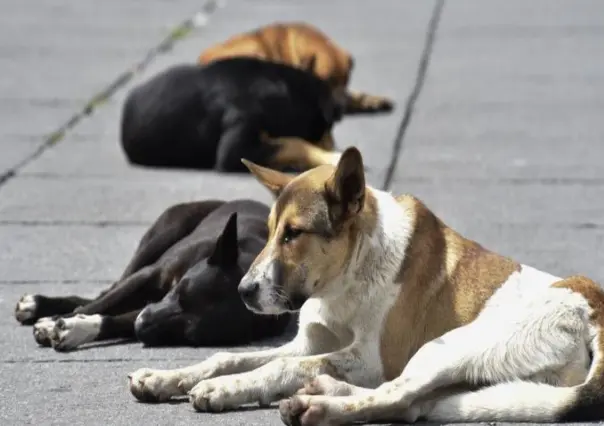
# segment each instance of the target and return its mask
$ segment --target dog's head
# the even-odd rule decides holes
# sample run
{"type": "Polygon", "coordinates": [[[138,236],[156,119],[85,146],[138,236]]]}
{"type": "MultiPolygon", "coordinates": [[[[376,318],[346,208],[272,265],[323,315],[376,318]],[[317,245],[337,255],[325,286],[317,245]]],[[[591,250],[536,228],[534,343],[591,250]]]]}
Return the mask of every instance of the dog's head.
{"type": "Polygon", "coordinates": [[[137,317],[135,328],[138,339],[147,345],[174,344],[184,343],[193,345],[230,343],[227,339],[239,340],[246,329],[244,320],[248,322],[250,314],[242,303],[237,290],[237,286],[244,273],[238,262],[239,252],[237,233],[237,214],[233,213],[229,218],[209,257],[203,258],[186,272],[160,302],[148,305],[137,317]]]}
{"type": "Polygon", "coordinates": [[[255,260],[239,285],[239,291],[246,305],[254,312],[272,314],[298,310],[309,297],[338,292],[339,280],[355,260],[353,256],[357,242],[362,233],[369,232],[375,225],[375,203],[367,195],[363,164],[360,152],[355,148],[349,148],[342,155],[337,167],[325,165],[315,168],[295,177],[262,167],[244,160],[244,162],[257,179],[277,197],[268,219],[269,237],[267,244],[255,260]]]}

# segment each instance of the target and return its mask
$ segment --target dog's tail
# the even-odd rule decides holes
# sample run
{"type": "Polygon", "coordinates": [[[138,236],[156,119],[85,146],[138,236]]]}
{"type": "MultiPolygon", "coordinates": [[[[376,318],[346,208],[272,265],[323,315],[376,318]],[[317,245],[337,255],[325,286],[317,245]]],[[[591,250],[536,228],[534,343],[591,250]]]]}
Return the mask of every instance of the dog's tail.
{"type": "Polygon", "coordinates": [[[386,97],[378,96],[356,91],[349,91],[346,92],[344,115],[366,114],[388,112],[392,111],[394,107],[394,101],[386,97]]]}
{"type": "Polygon", "coordinates": [[[599,299],[598,306],[592,303],[592,325],[595,336],[591,342],[592,363],[586,379],[582,384],[568,387],[559,387],[546,384],[523,381],[517,381],[499,384],[473,391],[460,393],[427,403],[420,409],[429,421],[504,422],[583,422],[604,420],[604,325],[602,321],[604,312],[602,301],[601,290],[594,291],[599,299]]]}

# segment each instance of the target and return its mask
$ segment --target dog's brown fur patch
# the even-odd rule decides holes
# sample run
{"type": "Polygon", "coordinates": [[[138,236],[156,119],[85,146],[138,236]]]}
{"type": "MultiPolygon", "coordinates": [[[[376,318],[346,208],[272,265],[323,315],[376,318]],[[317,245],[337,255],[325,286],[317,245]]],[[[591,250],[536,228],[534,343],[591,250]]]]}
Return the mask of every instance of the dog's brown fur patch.
{"type": "Polygon", "coordinates": [[[393,103],[390,99],[358,92],[351,92],[347,90],[354,64],[352,55],[315,27],[301,22],[276,23],[234,36],[222,43],[213,46],[205,50],[198,58],[198,63],[207,64],[216,60],[244,56],[285,64],[310,72],[327,82],[332,89],[335,96],[344,96],[348,110],[352,112],[375,111],[386,111],[392,109],[393,103]]]}
{"type": "Polygon", "coordinates": [[[326,81],[334,88],[343,88],[347,86],[353,66],[353,60],[350,54],[315,27],[304,23],[293,22],[291,23],[277,23],[265,26],[233,37],[222,43],[206,49],[198,58],[200,63],[205,64],[218,59],[241,56],[249,56],[289,65],[309,71],[326,81]]]}
{"type": "Polygon", "coordinates": [[[405,254],[405,258],[395,285],[401,285],[399,296],[388,314],[383,328],[380,349],[385,378],[391,380],[400,374],[411,357],[423,344],[455,328],[470,322],[475,318],[494,291],[505,282],[512,273],[520,269],[520,265],[509,259],[489,251],[473,241],[464,238],[443,223],[420,201],[410,196],[401,196],[396,199],[414,218],[414,231],[405,254]]]}
{"type": "Polygon", "coordinates": [[[599,333],[598,350],[600,354],[602,362],[597,366],[595,376],[604,377],[604,291],[595,281],[583,276],[575,275],[555,283],[551,287],[563,288],[567,288],[574,292],[581,294],[586,300],[592,310],[590,320],[591,323],[599,329],[599,333]]]}

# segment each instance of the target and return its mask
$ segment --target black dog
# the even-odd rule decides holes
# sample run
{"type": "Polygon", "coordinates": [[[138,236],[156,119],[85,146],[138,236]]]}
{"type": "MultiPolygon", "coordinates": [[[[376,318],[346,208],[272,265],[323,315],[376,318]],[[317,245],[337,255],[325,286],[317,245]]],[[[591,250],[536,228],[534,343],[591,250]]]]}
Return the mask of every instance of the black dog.
{"type": "Polygon", "coordinates": [[[59,351],[69,350],[90,341],[117,338],[136,338],[148,345],[232,345],[281,334],[289,322],[289,316],[267,316],[257,315],[246,309],[238,293],[238,283],[266,242],[268,207],[255,201],[243,200],[227,202],[213,200],[175,205],[165,211],[144,235],[131,261],[119,280],[94,300],[87,300],[76,296],[55,298],[38,295],[24,295],[18,303],[15,314],[21,324],[34,324],[34,337],[39,344],[53,347],[59,351]]]}
{"type": "Polygon", "coordinates": [[[304,170],[323,164],[336,164],[340,153],[333,152],[334,144],[331,134],[332,126],[341,119],[344,100],[336,100],[328,84],[311,73],[285,65],[251,58],[231,58],[213,62],[208,65],[181,65],[170,68],[133,89],[125,101],[121,121],[121,144],[130,163],[146,166],[210,169],[227,172],[241,172],[246,171],[239,159],[246,158],[256,163],[283,170],[288,169],[304,170]]]}

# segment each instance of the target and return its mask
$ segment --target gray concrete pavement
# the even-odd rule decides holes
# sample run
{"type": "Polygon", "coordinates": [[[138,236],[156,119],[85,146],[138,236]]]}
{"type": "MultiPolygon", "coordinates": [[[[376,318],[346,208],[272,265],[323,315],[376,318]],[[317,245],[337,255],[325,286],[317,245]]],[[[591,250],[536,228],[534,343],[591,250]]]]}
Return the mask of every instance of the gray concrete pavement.
{"type": "MultiPolygon", "coordinates": [[[[205,358],[213,349],[143,349],[137,344],[102,346],[61,354],[35,346],[30,329],[17,326],[11,311],[22,292],[93,295],[119,275],[146,227],[168,204],[207,197],[253,196],[270,202],[269,194],[249,177],[133,168],[126,163],[118,145],[118,122],[121,103],[129,88],[172,63],[193,62],[200,50],[237,32],[276,20],[305,20],[319,26],[354,53],[357,60],[352,87],[393,97],[398,104],[394,114],[345,120],[335,131],[340,146],[359,145],[371,170],[368,180],[379,187],[385,176],[385,166],[393,155],[393,140],[413,88],[434,3],[395,0],[351,1],[229,0],[209,17],[208,23],[153,60],[146,69],[37,158],[22,167],[0,185],[0,330],[2,334],[0,361],[0,424],[78,424],[94,425],[171,424],[280,425],[275,410],[254,410],[216,415],[194,413],[188,404],[145,405],[136,403],[126,390],[126,373],[140,367],[176,367],[205,358]]],[[[446,2],[437,30],[426,78],[405,134],[391,190],[418,194],[449,224],[486,245],[526,262],[562,275],[581,271],[604,283],[601,255],[604,237],[604,171],[599,164],[604,153],[604,125],[599,117],[604,97],[603,4],[595,1],[467,1],[446,2]]],[[[0,18],[0,47],[3,77],[0,81],[0,176],[21,162],[43,143],[45,136],[60,126],[95,94],[136,63],[176,25],[202,8],[202,1],[81,1],[77,3],[57,2],[46,4],[14,3],[0,18]]]]}

